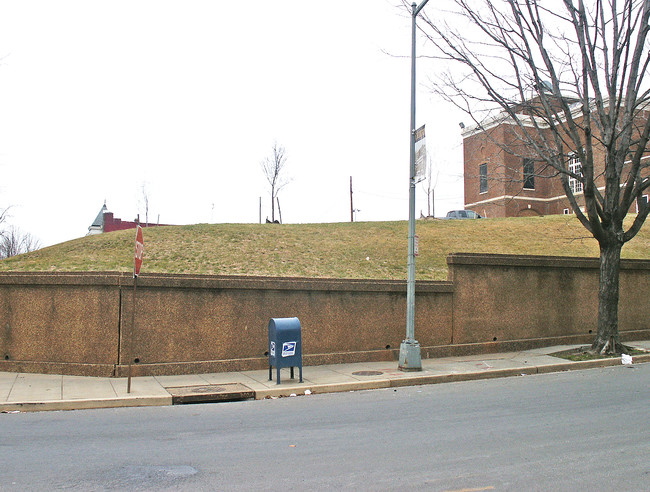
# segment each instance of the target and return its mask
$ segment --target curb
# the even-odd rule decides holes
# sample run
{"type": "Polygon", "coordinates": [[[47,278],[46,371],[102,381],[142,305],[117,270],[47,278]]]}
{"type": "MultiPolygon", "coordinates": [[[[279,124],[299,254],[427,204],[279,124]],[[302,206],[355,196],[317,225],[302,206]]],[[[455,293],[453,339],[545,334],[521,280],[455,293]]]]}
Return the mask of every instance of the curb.
{"type": "Polygon", "coordinates": [[[285,387],[264,389],[255,391],[255,399],[258,400],[269,398],[288,397],[293,394],[298,395],[302,395],[308,390],[313,394],[320,394],[377,389],[387,388],[391,386],[391,380],[387,379],[374,379],[365,381],[356,381],[340,383],[333,383],[314,385],[308,385],[304,383],[300,386],[289,386],[285,387]]]}
{"type": "MultiPolygon", "coordinates": [[[[313,394],[320,394],[353,391],[405,387],[490,379],[560,372],[572,370],[579,370],[622,365],[619,358],[612,358],[587,361],[569,361],[557,364],[516,368],[498,369],[482,372],[474,372],[450,374],[430,374],[406,376],[393,379],[378,379],[340,383],[323,384],[310,386],[305,384],[301,386],[296,385],[255,391],[255,400],[303,395],[307,389],[313,394]]],[[[650,362],[650,354],[645,354],[634,357],[634,364],[650,362]]]]}
{"type": "MultiPolygon", "coordinates": [[[[555,364],[548,366],[539,366],[538,374],[557,372],[605,367],[610,367],[622,365],[620,358],[607,358],[588,361],[568,361],[563,363],[555,364]]],[[[650,362],[650,354],[643,354],[639,355],[633,356],[633,364],[637,364],[650,362]]]]}
{"type": "Polygon", "coordinates": [[[168,406],[172,404],[172,398],[169,394],[168,396],[143,397],[134,397],[86,399],[55,400],[36,402],[32,401],[24,402],[9,402],[0,404],[0,412],[4,413],[15,412],[59,411],[74,410],[112,408],[140,407],[149,406],[168,406]]]}
{"type": "MultiPolygon", "coordinates": [[[[311,385],[305,383],[253,391],[255,400],[304,395],[307,390],[314,394],[320,394],[427,385],[541,374],[615,366],[622,365],[619,357],[587,361],[572,361],[560,362],[556,364],[492,370],[488,371],[446,374],[432,374],[412,373],[391,379],[382,378],[359,381],[311,385]]],[[[170,406],[174,404],[172,394],[160,396],[121,397],[111,398],[79,399],[15,402],[0,403],[0,413],[16,412],[57,411],[91,409],[157,406],[170,406]]],[[[633,356],[633,364],[650,363],[650,353],[633,356]]]]}

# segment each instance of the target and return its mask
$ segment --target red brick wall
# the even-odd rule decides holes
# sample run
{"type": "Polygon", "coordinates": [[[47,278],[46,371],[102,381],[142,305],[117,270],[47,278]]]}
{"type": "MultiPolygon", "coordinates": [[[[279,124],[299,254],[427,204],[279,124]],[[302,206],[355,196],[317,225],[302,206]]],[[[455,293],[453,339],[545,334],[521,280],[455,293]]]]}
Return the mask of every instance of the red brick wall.
{"type": "MultiPolygon", "coordinates": [[[[473,210],[485,217],[508,217],[555,214],[562,214],[565,209],[573,210],[566,197],[560,179],[552,169],[546,169],[543,163],[535,162],[535,190],[523,189],[523,164],[524,156],[531,155],[523,141],[517,137],[517,126],[504,123],[482,132],[470,135],[464,138],[464,160],[465,208],[473,210]],[[488,173],[488,191],[480,194],[479,165],[487,163],[488,173]],[[504,151],[501,147],[510,149],[511,153],[504,151]]],[[[605,150],[595,144],[594,150],[595,175],[599,176],[595,182],[598,187],[604,186],[603,170],[605,159],[605,150]]],[[[579,193],[576,198],[580,207],[584,206],[584,197],[579,193]]],[[[636,205],[630,208],[630,213],[636,213],[636,205]]]]}
{"type": "MultiPolygon", "coordinates": [[[[104,215],[104,227],[103,232],[109,232],[121,230],[134,229],[136,228],[137,224],[135,221],[123,221],[118,218],[114,218],[114,214],[110,212],[106,212],[104,215]]],[[[146,227],[161,226],[166,224],[146,223],[140,223],[141,227],[146,227]]]]}

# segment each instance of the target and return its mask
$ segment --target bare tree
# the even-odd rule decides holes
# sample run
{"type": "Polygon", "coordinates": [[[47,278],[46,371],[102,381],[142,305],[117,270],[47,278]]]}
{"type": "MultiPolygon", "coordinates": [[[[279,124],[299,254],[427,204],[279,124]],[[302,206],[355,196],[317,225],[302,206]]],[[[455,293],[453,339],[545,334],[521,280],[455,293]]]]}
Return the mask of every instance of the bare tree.
{"type": "Polygon", "coordinates": [[[285,165],[287,160],[286,151],[284,147],[275,142],[272,148],[272,155],[264,159],[260,164],[264,174],[271,188],[270,192],[271,196],[271,221],[275,222],[275,205],[279,191],[291,181],[284,176],[285,165]]]}
{"type": "Polygon", "coordinates": [[[149,206],[149,192],[148,190],[145,182],[144,181],[141,185],[142,201],[143,207],[144,205],[145,217],[145,226],[146,228],[149,224],[148,216],[149,206]]]}
{"type": "Polygon", "coordinates": [[[435,217],[435,189],[437,185],[439,176],[439,170],[436,171],[435,180],[432,172],[433,165],[431,157],[429,157],[429,165],[427,166],[426,177],[423,181],[423,190],[427,196],[427,217],[435,217]]]}
{"type": "Polygon", "coordinates": [[[2,225],[5,221],[8,215],[9,208],[8,208],[1,211],[0,212],[0,225],[2,225]]]}
{"type": "Polygon", "coordinates": [[[0,258],[7,258],[39,249],[41,247],[39,241],[30,234],[21,232],[18,228],[12,226],[7,230],[0,233],[0,258]]]}
{"type": "Polygon", "coordinates": [[[429,8],[422,27],[434,51],[433,57],[448,62],[448,69],[436,79],[436,90],[470,115],[479,129],[488,127],[486,121],[498,121],[509,126],[513,137],[504,151],[537,159],[554,172],[579,220],[598,242],[600,249],[600,268],[598,328],[591,350],[603,353],[621,351],[618,327],[619,274],[621,247],[638,233],[650,210],[648,203],[642,200],[643,192],[650,187],[648,149],[650,130],[650,94],[646,78],[650,61],[648,45],[650,0],[449,0],[451,7],[440,14],[429,8]],[[636,200],[639,212],[626,228],[624,220],[636,200]]]}

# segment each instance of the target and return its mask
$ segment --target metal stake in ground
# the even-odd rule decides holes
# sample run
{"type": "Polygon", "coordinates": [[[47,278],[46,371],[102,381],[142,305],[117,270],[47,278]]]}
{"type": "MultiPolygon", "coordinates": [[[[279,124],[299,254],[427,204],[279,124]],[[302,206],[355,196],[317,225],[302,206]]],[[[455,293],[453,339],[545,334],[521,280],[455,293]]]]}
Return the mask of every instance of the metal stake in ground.
{"type": "Polygon", "coordinates": [[[132,367],[133,353],[133,341],[135,329],[136,296],[137,281],[143,261],[143,253],[144,249],[143,234],[141,226],[137,224],[136,233],[134,266],[133,279],[134,277],[134,284],[132,303],[132,307],[131,328],[129,338],[127,354],[128,360],[127,394],[131,392],[132,367]]]}

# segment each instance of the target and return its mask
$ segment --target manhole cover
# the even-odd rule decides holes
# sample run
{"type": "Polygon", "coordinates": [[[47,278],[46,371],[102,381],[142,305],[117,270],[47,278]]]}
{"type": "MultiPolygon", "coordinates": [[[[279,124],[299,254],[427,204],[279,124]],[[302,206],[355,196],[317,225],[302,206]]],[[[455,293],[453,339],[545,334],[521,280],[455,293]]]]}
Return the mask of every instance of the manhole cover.
{"type": "Polygon", "coordinates": [[[228,390],[223,386],[198,386],[196,387],[188,387],[190,393],[212,393],[216,392],[220,393],[228,390]]]}
{"type": "Polygon", "coordinates": [[[228,383],[217,385],[201,385],[174,387],[168,387],[164,388],[172,395],[172,404],[198,403],[202,403],[226,401],[234,401],[254,398],[255,394],[252,389],[240,383],[228,383]]]}
{"type": "Polygon", "coordinates": [[[384,373],[381,371],[374,371],[371,370],[367,371],[357,371],[352,373],[352,375],[357,376],[374,376],[381,375],[384,373]]]}

